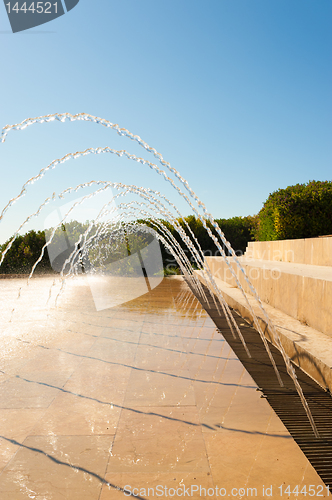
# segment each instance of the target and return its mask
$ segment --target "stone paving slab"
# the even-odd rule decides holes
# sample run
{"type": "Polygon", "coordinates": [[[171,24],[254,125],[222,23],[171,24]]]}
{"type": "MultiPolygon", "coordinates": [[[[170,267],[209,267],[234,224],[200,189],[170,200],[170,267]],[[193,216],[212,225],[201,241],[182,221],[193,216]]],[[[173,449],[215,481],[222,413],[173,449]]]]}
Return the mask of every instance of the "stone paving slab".
{"type": "Polygon", "coordinates": [[[0,339],[2,351],[0,389],[0,500],[104,500],[126,498],[130,492],[138,498],[218,498],[223,495],[233,498],[271,498],[264,489],[270,486],[274,498],[289,498],[288,492],[280,496],[279,485],[321,488],[323,499],[328,495],[321,480],[265,399],[261,399],[255,383],[182,280],[167,278],[150,293],[111,309],[96,311],[90,289],[82,277],[70,282],[54,307],[59,285],[52,286],[51,300],[47,301],[52,280],[36,280],[26,289],[21,280],[3,280],[0,285],[4,300],[0,307],[13,313],[3,314],[0,339]],[[21,298],[17,299],[17,286],[23,286],[21,298]]]}

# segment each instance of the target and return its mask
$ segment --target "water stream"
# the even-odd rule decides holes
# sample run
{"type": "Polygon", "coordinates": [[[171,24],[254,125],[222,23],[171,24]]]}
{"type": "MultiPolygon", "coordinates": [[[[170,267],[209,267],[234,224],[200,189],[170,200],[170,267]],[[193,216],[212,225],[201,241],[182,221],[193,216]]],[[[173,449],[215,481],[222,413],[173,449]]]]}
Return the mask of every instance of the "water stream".
{"type": "MultiPolygon", "coordinates": [[[[60,275],[61,286],[57,293],[59,298],[65,288],[66,280],[86,270],[88,275],[97,310],[110,306],[111,301],[105,302],[105,293],[111,294],[105,279],[101,286],[101,280],[110,275],[115,279],[119,273],[119,261],[123,262],[128,276],[138,277],[136,295],[137,297],[146,286],[151,288],[152,279],[147,279],[146,271],[152,261],[156,262],[156,241],[160,241],[174,257],[184,277],[193,287],[203,301],[208,299],[191,263],[203,273],[210,293],[220,314],[224,315],[233,334],[239,336],[249,356],[250,352],[246,346],[244,338],[204,259],[204,253],[189,226],[185,221],[187,233],[176,220],[183,217],[174,202],[168,199],[158,191],[146,188],[109,181],[91,180],[75,187],[68,187],[58,194],[54,193],[47,197],[35,212],[27,216],[14,233],[1,257],[0,267],[15,239],[27,223],[42,213],[46,206],[56,199],[64,200],[67,195],[89,188],[95,190],[75,201],[65,213],[61,215],[48,233],[48,239],[42,250],[41,254],[31,270],[27,285],[47,250],[51,256],[53,245],[63,228],[63,238],[68,238],[66,228],[74,211],[102,193],[110,192],[109,199],[81,233],[71,242],[70,251],[62,263],[60,275]],[[191,258],[183,250],[167,227],[161,223],[161,218],[173,225],[187,249],[191,258]],[[136,201],[114,203],[129,194],[137,196],[136,201]],[[149,228],[136,221],[141,218],[150,220],[149,228]],[[120,254],[115,264],[111,257],[113,252],[120,254]],[[114,196],[112,190],[118,191],[114,196]]],[[[226,250],[230,254],[249,286],[251,294],[254,298],[267,324],[274,343],[282,354],[287,370],[293,380],[316,437],[318,437],[317,429],[290,360],[282,345],[278,333],[269,318],[257,293],[246,274],[233,249],[218,225],[203,203],[192,190],[186,180],[153,148],[146,143],[138,136],[106,120],[83,113],[75,115],[65,113],[42,116],[4,127],[1,136],[1,142],[4,143],[10,131],[20,131],[32,125],[60,121],[87,121],[106,127],[135,142],[156,159],[163,168],[152,162],[123,150],[116,150],[110,147],[92,148],[67,154],[53,161],[25,182],[15,197],[8,201],[0,213],[0,223],[4,217],[10,217],[10,209],[19,199],[28,194],[29,186],[41,179],[51,170],[62,164],[88,155],[109,154],[126,158],[152,170],[172,186],[174,194],[186,202],[190,210],[202,223],[209,236],[225,260],[242,294],[266,349],[281,386],[282,381],[262,329],[236,273],[226,258],[226,250]],[[208,223],[214,228],[215,234],[211,231],[208,223]]],[[[154,279],[154,287],[159,283],[162,278],[155,263],[149,277],[154,279]]],[[[22,286],[18,294],[18,301],[22,291],[22,286]]],[[[117,281],[112,290],[119,286],[117,281]]]]}

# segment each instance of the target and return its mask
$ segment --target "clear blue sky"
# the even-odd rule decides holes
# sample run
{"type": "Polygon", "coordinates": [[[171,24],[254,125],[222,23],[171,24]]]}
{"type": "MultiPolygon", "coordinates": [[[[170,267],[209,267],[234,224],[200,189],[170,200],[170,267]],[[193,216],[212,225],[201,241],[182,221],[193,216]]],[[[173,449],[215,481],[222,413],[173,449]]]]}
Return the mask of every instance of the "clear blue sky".
{"type": "MultiPolygon", "coordinates": [[[[0,127],[40,115],[58,112],[85,112],[108,119],[138,135],[158,151],[184,176],[215,218],[257,214],[269,193],[288,185],[315,180],[331,180],[332,138],[332,0],[145,0],[99,1],[80,0],[78,6],[59,19],[25,32],[12,34],[4,5],[0,4],[1,81],[0,127]]],[[[119,137],[113,132],[89,123],[34,125],[23,132],[12,132],[0,147],[1,182],[0,187],[1,210],[9,199],[17,195],[23,183],[54,159],[73,151],[100,146],[124,149],[142,156],[143,151],[132,142],[119,137]]],[[[0,225],[0,243],[9,237],[22,219],[38,205],[37,201],[65,187],[93,179],[115,181],[151,187],[169,193],[160,177],[125,160],[105,155],[86,158],[62,166],[31,188],[28,195],[8,212],[0,225]]],[[[185,216],[191,212],[183,204],[178,203],[185,216]]]]}

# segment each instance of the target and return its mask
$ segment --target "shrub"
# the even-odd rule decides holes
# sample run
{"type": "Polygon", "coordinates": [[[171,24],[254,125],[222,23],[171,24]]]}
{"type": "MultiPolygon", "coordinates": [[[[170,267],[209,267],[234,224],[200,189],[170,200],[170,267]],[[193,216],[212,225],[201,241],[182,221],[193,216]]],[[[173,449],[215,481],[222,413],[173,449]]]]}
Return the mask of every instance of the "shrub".
{"type": "MultiPolygon", "coordinates": [[[[40,256],[42,248],[45,243],[45,231],[37,231],[32,230],[22,236],[22,235],[17,236],[8,252],[6,254],[3,262],[0,268],[0,273],[8,274],[9,273],[30,273],[33,266],[40,256]]],[[[47,272],[51,271],[51,268],[47,252],[46,251],[42,260],[37,267],[37,272],[47,272]]],[[[0,258],[6,247],[10,240],[9,239],[6,243],[0,246],[0,258]]]]}
{"type": "MultiPolygon", "coordinates": [[[[51,229],[44,231],[31,231],[23,236],[17,236],[8,252],[0,269],[0,273],[30,273],[33,265],[39,257],[46,238],[48,242],[52,233],[51,229]]],[[[148,244],[150,236],[141,232],[131,235],[129,231],[125,241],[115,239],[113,243],[107,232],[101,237],[94,241],[93,237],[97,227],[88,234],[92,237],[92,244],[89,248],[86,264],[89,268],[89,262],[97,266],[108,266],[114,262],[119,261],[129,254],[134,253],[137,245],[142,248],[144,241],[148,244]]],[[[88,221],[84,224],[72,220],[56,230],[52,242],[53,255],[59,254],[58,258],[53,261],[53,268],[59,272],[62,268],[64,260],[68,258],[77,242],[88,226],[88,221]],[[67,244],[64,248],[64,239],[67,244]]],[[[252,231],[255,224],[255,217],[234,217],[230,219],[217,219],[218,224],[235,251],[242,254],[245,250],[248,242],[252,240],[252,231]]],[[[193,215],[181,218],[176,221],[194,243],[187,224],[193,233],[205,255],[220,255],[219,251],[200,220],[193,215]]],[[[191,252],[189,251],[175,227],[167,221],[160,219],[159,223],[169,230],[172,235],[184,251],[190,260],[192,265],[196,264],[191,252]]],[[[163,265],[171,274],[179,273],[178,265],[171,252],[161,245],[163,265]]],[[[45,250],[44,257],[37,267],[35,272],[53,272],[49,260],[47,248],[45,250]]],[[[150,220],[144,220],[140,219],[135,222],[149,226],[163,234],[150,220]]],[[[8,242],[0,246],[0,256],[7,246],[8,242]]],[[[210,222],[206,223],[215,236],[216,233],[210,222]]],[[[126,268],[119,267],[119,273],[131,271],[126,268]]]]}
{"type": "Polygon", "coordinates": [[[216,219],[218,224],[225,235],[226,239],[230,242],[232,247],[236,253],[241,255],[245,252],[247,245],[249,241],[253,241],[254,237],[254,229],[256,225],[256,216],[248,216],[246,217],[235,217],[228,219],[216,219]]]}
{"type": "Polygon", "coordinates": [[[326,235],[332,233],[332,181],[311,181],[306,184],[297,184],[284,189],[280,189],[270,194],[263,207],[258,215],[258,225],[255,234],[256,240],[260,241],[307,238],[326,235]]]}
{"type": "MultiPolygon", "coordinates": [[[[248,242],[253,240],[253,232],[256,222],[256,216],[253,217],[250,216],[246,217],[234,217],[230,219],[215,219],[220,227],[226,238],[237,253],[244,253],[248,242]]],[[[190,228],[206,256],[211,256],[220,255],[218,249],[199,219],[192,214],[182,219],[180,218],[176,220],[188,236],[192,239],[189,231],[185,223],[186,222],[190,228]]],[[[174,226],[165,220],[158,221],[167,228],[191,260],[194,265],[194,261],[189,251],[174,226]]],[[[172,264],[176,265],[173,257],[166,248],[162,244],[162,253],[164,268],[172,264]]],[[[152,227],[158,232],[158,229],[148,220],[140,220],[139,222],[152,227]]],[[[207,222],[207,225],[215,236],[216,233],[210,222],[207,222]]],[[[219,242],[223,245],[218,237],[219,242]]]]}

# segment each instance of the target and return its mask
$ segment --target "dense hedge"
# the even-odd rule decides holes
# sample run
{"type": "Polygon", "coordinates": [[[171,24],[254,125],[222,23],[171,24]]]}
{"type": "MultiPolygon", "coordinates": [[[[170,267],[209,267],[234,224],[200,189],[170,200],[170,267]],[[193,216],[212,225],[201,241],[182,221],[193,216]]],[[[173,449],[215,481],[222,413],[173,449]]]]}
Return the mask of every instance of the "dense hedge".
{"type": "MultiPolygon", "coordinates": [[[[46,238],[48,240],[52,231],[47,230],[45,236],[45,231],[31,231],[22,236],[16,237],[0,268],[0,273],[30,273],[33,265],[39,257],[46,238]]],[[[248,242],[252,240],[252,231],[255,219],[251,217],[234,217],[230,219],[217,219],[218,223],[233,248],[240,254],[244,252],[248,242]]],[[[65,234],[69,248],[57,267],[54,262],[52,267],[58,271],[62,268],[62,260],[68,257],[72,250],[72,247],[87,227],[87,223],[82,224],[72,220],[64,227],[57,230],[53,239],[53,249],[59,248],[60,254],[65,234]]],[[[177,221],[189,237],[190,233],[185,223],[187,223],[197,239],[205,255],[221,255],[200,220],[192,215],[177,221]]],[[[115,253],[119,253],[121,247],[117,247],[116,252],[112,251],[105,257],[100,249],[91,249],[89,255],[91,262],[97,259],[95,263],[98,265],[98,258],[102,260],[105,265],[114,260],[115,253]]],[[[158,221],[168,229],[184,250],[189,258],[194,262],[191,255],[174,226],[164,220],[158,221]]],[[[47,249],[42,261],[37,265],[36,272],[42,273],[53,272],[49,261],[47,249]]],[[[164,266],[177,265],[172,254],[162,246],[162,254],[164,266]]],[[[139,222],[157,229],[151,221],[140,219],[139,222]]],[[[4,244],[0,246],[0,256],[8,244],[9,240],[4,244]]],[[[215,235],[212,225],[208,223],[208,226],[215,235]]]]}
{"type": "Polygon", "coordinates": [[[225,235],[226,239],[230,242],[232,247],[236,253],[240,255],[244,253],[249,241],[254,241],[254,234],[257,223],[257,216],[247,216],[245,217],[235,217],[228,219],[216,219],[218,224],[225,235]]]}
{"type": "MultiPolygon", "coordinates": [[[[256,222],[256,218],[250,216],[246,217],[234,217],[230,219],[215,219],[227,239],[231,244],[234,250],[240,255],[244,253],[248,242],[253,240],[253,232],[256,222]]],[[[187,235],[190,235],[186,222],[195,236],[205,256],[216,256],[221,254],[215,244],[208,234],[201,221],[193,215],[189,215],[183,219],[177,219],[177,221],[187,235]]],[[[173,225],[166,221],[161,219],[159,222],[168,229],[184,250],[189,258],[193,261],[187,248],[178,232],[173,225]]],[[[162,253],[164,266],[170,265],[174,260],[172,256],[166,248],[162,247],[162,253]]],[[[155,225],[148,220],[141,220],[139,222],[152,227],[158,231],[155,225]]],[[[208,221],[207,225],[215,236],[216,233],[212,225],[208,221]]],[[[224,250],[227,256],[227,251],[222,244],[224,250]]]]}
{"type": "MultiPolygon", "coordinates": [[[[24,235],[17,236],[8,252],[6,254],[4,260],[0,268],[0,273],[4,274],[13,273],[30,273],[32,268],[32,267],[39,257],[42,249],[45,243],[45,231],[37,231],[32,230],[24,235]]],[[[42,260],[37,267],[37,272],[50,272],[51,268],[47,252],[45,254],[42,260]]],[[[6,243],[0,246],[0,259],[2,254],[10,240],[9,239],[6,243]]]]}
{"type": "MultiPolygon", "coordinates": [[[[221,229],[237,254],[244,253],[248,242],[255,240],[262,241],[284,239],[308,238],[332,234],[332,181],[312,181],[306,184],[299,184],[275,191],[268,198],[257,216],[235,217],[228,219],[216,219],[221,229]]],[[[16,237],[0,268],[0,273],[29,273],[33,265],[39,257],[46,238],[50,238],[48,231],[45,237],[45,231],[31,231],[24,235],[16,237]]],[[[206,256],[211,255],[219,255],[219,252],[200,220],[191,214],[190,216],[176,220],[189,237],[188,224],[206,256]]],[[[58,229],[54,237],[53,246],[62,245],[63,237],[62,230],[72,245],[84,231],[88,225],[73,221],[58,229]]],[[[168,222],[162,219],[158,222],[168,229],[193,262],[192,258],[175,227],[168,222]]],[[[38,265],[35,272],[52,272],[47,250],[43,259],[38,265]]],[[[173,257],[168,250],[162,246],[162,252],[164,267],[176,265],[173,257]]],[[[106,263],[112,261],[115,254],[113,250],[107,257],[107,262],[100,251],[96,249],[90,253],[90,258],[97,258],[97,253],[106,263]]],[[[140,220],[136,222],[143,223],[158,230],[151,220],[140,220]]],[[[0,246],[0,258],[7,245],[9,240],[4,244],[0,246]]],[[[213,234],[216,234],[211,224],[207,223],[213,234]]]]}
{"type": "Polygon", "coordinates": [[[255,239],[260,241],[307,238],[332,234],[332,181],[311,181],[306,184],[299,184],[275,191],[267,199],[258,215],[258,224],[255,233],[255,239]]]}

